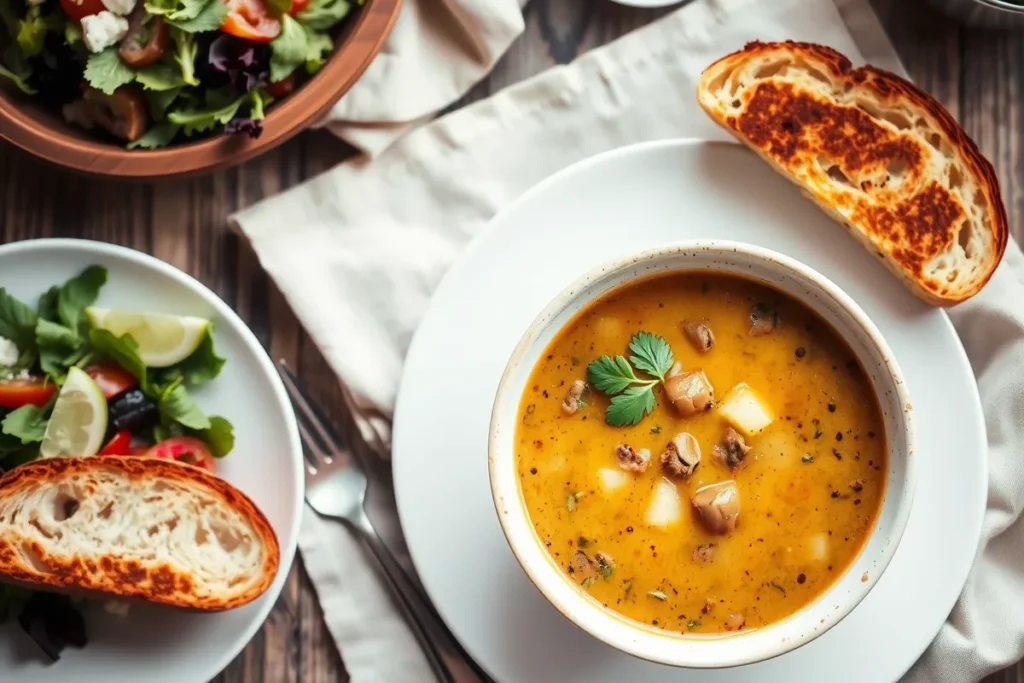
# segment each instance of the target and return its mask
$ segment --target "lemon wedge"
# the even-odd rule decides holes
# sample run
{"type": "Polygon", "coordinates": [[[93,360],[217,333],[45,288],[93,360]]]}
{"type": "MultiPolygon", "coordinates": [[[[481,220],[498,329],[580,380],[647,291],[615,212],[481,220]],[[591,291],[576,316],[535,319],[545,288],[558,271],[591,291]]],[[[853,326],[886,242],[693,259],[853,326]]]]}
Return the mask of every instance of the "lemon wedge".
{"type": "Polygon", "coordinates": [[[167,367],[182,361],[192,354],[203,340],[210,326],[210,321],[203,318],[107,309],[92,307],[86,309],[87,318],[94,327],[107,330],[119,337],[129,333],[137,344],[142,361],[149,367],[167,367]]]}
{"type": "Polygon", "coordinates": [[[81,369],[72,366],[57,398],[40,447],[41,457],[89,456],[96,454],[102,446],[107,427],[108,417],[107,401],[97,384],[81,369]]]}

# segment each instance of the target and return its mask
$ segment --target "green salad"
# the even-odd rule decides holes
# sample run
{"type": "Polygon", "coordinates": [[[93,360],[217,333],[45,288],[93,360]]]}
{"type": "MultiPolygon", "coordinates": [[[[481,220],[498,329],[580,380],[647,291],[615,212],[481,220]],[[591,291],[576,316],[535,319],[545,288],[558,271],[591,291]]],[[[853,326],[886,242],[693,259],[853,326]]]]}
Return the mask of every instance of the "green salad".
{"type": "Polygon", "coordinates": [[[287,96],[318,71],[333,48],[332,29],[351,13],[350,0],[0,0],[0,78],[6,78],[26,94],[61,112],[68,122],[133,148],[156,148],[214,133],[242,134],[258,139],[269,105],[287,96]]]}
{"type": "Polygon", "coordinates": [[[209,319],[148,312],[110,310],[94,306],[108,277],[105,267],[91,266],[79,274],[43,293],[34,307],[18,300],[0,287],[0,468],[6,469],[40,457],[108,455],[140,455],[174,460],[213,470],[215,459],[227,455],[234,446],[233,426],[225,417],[205,415],[189,391],[216,379],[226,361],[216,353],[209,319]]]}

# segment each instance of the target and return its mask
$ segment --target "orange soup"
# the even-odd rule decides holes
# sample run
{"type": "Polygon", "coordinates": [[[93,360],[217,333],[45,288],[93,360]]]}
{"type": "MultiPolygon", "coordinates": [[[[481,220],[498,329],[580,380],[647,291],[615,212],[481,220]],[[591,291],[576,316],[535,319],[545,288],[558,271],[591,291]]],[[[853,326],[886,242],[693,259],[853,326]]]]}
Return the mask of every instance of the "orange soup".
{"type": "Polygon", "coordinates": [[[520,405],[516,441],[517,466],[526,507],[537,534],[566,575],[606,607],[643,624],[688,634],[709,634],[759,628],[789,616],[824,592],[854,560],[875,524],[885,489],[887,454],[882,415],[869,379],[846,343],[813,311],[778,291],[738,277],[689,272],[655,276],[622,286],[589,305],[558,333],[533,371],[520,405]]]}

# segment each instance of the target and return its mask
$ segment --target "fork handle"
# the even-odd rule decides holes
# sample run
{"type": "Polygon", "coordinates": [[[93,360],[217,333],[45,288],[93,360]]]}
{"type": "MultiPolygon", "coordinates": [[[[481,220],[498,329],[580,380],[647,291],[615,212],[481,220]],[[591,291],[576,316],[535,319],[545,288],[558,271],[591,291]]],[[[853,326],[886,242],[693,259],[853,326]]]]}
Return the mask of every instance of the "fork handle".
{"type": "Polygon", "coordinates": [[[364,511],[357,518],[349,521],[380,567],[384,579],[392,596],[417,640],[438,681],[445,683],[479,683],[491,682],[490,678],[476,667],[471,658],[467,656],[430,604],[401,567],[390,551],[380,538],[364,511]]]}

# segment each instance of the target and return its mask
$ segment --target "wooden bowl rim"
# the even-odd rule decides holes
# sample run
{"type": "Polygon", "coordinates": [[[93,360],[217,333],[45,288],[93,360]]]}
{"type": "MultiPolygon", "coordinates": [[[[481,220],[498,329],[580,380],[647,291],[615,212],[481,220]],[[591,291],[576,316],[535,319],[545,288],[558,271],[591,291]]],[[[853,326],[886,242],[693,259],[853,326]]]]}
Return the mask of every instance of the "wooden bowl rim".
{"type": "Polygon", "coordinates": [[[0,91],[0,137],[20,148],[49,162],[77,171],[99,175],[139,179],[167,178],[212,171],[243,162],[276,147],[305,129],[329,110],[363,73],[382,47],[398,15],[403,0],[367,0],[366,5],[359,10],[341,45],[337,47],[319,73],[295,93],[270,109],[264,122],[262,135],[255,140],[239,135],[218,135],[210,138],[157,150],[129,150],[112,144],[80,138],[35,119],[4,93],[0,91]]]}

